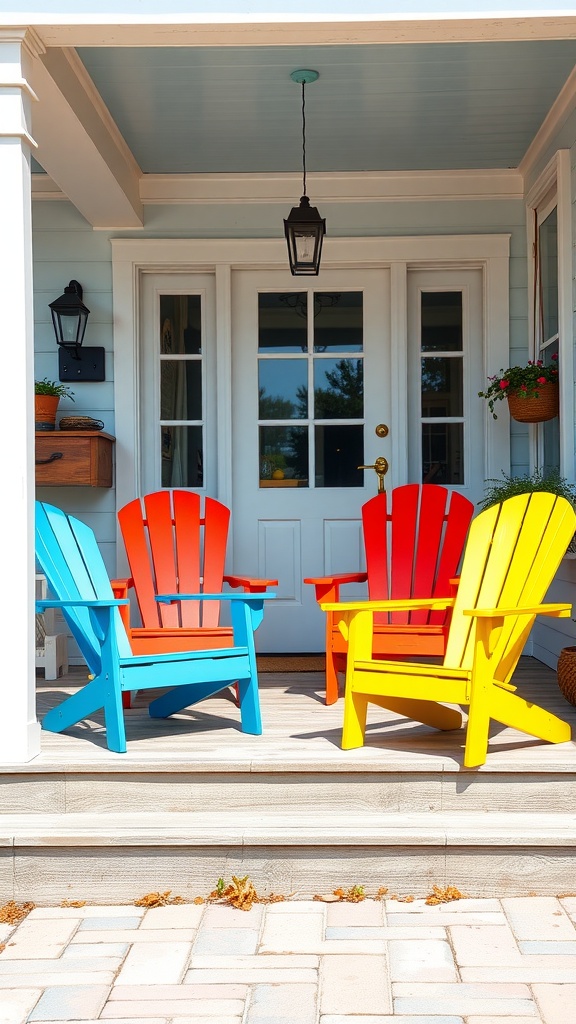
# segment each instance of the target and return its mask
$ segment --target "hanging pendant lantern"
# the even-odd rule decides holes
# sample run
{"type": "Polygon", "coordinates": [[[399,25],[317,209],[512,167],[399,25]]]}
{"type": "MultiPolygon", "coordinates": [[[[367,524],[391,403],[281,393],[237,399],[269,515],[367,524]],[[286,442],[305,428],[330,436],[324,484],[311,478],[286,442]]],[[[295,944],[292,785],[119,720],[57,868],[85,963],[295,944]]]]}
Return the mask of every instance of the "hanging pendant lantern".
{"type": "Polygon", "coordinates": [[[293,208],[284,223],[291,272],[293,276],[317,276],[319,272],[323,238],[326,231],[326,221],[321,218],[317,208],[310,206],[310,201],[306,193],[306,149],[305,126],[305,85],[318,80],[319,72],[312,70],[299,70],[291,73],[291,79],[302,87],[303,191],[299,207],[293,208]]]}

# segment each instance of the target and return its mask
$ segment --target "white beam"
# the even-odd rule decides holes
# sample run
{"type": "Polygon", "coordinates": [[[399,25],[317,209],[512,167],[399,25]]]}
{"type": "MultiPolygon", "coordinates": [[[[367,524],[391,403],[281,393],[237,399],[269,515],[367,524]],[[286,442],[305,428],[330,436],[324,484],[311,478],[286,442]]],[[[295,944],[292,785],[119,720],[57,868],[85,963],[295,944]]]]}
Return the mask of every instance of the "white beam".
{"type": "Polygon", "coordinates": [[[53,49],[35,62],[32,74],[32,85],[40,100],[34,112],[34,135],[38,145],[37,159],[48,174],[93,227],[101,229],[129,229],[143,227],[143,212],[139,194],[140,170],[75,52],[53,49]]]}

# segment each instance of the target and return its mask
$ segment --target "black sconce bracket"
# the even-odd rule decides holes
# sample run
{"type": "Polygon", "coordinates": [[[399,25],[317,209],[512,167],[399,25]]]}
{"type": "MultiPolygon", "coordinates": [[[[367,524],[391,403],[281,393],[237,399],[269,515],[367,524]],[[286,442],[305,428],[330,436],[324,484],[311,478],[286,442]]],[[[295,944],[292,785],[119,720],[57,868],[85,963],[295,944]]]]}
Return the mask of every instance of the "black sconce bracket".
{"type": "Polygon", "coordinates": [[[65,347],[59,346],[59,378],[61,382],[101,382],[105,380],[105,347],[65,347]]]}

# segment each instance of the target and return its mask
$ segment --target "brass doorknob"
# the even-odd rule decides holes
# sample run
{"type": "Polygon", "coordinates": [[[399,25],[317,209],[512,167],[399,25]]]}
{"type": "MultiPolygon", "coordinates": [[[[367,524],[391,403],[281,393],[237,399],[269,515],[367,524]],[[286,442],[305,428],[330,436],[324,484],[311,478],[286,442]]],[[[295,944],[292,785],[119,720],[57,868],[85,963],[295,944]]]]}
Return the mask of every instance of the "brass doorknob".
{"type": "Polygon", "coordinates": [[[389,429],[386,424],[380,423],[375,427],[375,433],[378,437],[383,438],[387,437],[389,433],[389,429]]]}

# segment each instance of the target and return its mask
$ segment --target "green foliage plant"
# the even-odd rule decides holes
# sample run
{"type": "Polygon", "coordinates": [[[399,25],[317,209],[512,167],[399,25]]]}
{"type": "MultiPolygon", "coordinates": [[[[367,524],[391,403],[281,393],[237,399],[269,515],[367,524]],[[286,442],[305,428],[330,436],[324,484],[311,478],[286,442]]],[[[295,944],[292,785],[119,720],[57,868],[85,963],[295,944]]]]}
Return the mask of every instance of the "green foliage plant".
{"type": "Polygon", "coordinates": [[[533,398],[539,396],[539,386],[549,382],[558,384],[557,353],[550,357],[553,361],[552,365],[544,365],[542,360],[528,362],[527,366],[515,366],[501,371],[492,377],[488,377],[489,385],[484,391],[479,391],[478,396],[487,400],[489,408],[494,419],[498,419],[494,409],[495,401],[504,400],[509,392],[513,392],[521,398],[533,398]]]}
{"type": "Polygon", "coordinates": [[[35,381],[35,395],[53,396],[60,398],[68,398],[72,401],[74,401],[73,393],[67,385],[57,383],[46,378],[35,381]]]}
{"type": "MultiPolygon", "coordinates": [[[[576,510],[576,486],[568,482],[566,478],[562,477],[557,469],[537,470],[530,474],[515,477],[502,473],[503,480],[489,479],[485,481],[485,494],[482,500],[478,503],[481,512],[492,506],[517,495],[534,492],[543,492],[552,493],[567,499],[576,510]]],[[[576,536],[568,546],[568,551],[576,552],[576,536]]]]}

